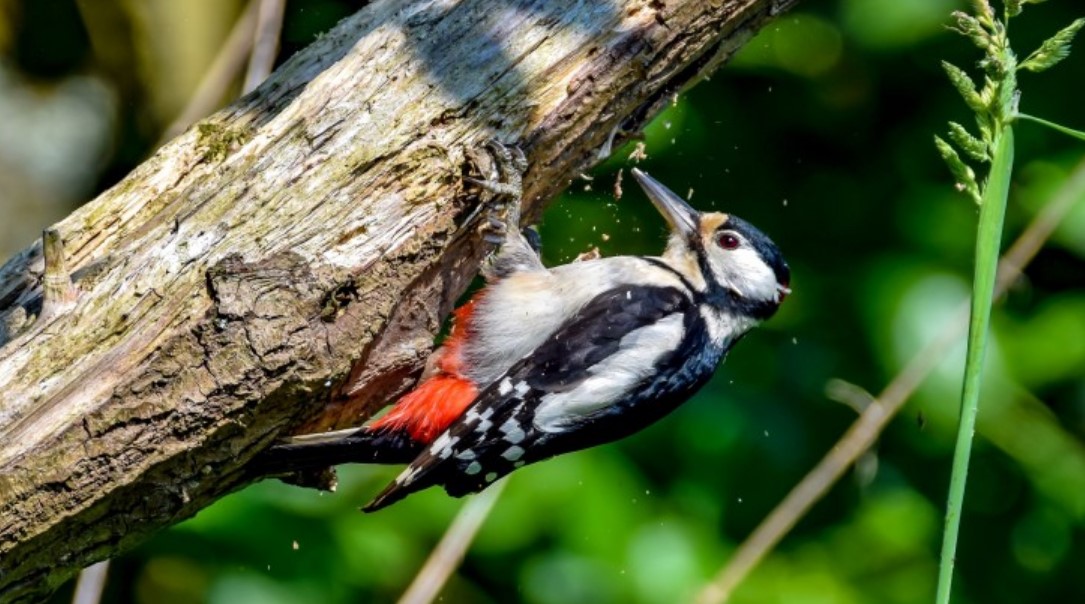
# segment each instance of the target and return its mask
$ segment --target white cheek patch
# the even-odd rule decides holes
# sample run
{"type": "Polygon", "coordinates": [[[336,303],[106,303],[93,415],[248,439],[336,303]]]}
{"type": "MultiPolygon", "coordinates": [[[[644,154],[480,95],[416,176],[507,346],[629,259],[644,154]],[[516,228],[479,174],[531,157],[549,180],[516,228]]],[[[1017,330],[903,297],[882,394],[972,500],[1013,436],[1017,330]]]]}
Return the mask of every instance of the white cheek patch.
{"type": "Polygon", "coordinates": [[[756,300],[776,300],[778,296],[777,291],[777,282],[774,272],[755,250],[748,247],[742,247],[732,251],[712,250],[710,263],[714,268],[717,279],[724,285],[735,290],[744,297],[756,300]]]}

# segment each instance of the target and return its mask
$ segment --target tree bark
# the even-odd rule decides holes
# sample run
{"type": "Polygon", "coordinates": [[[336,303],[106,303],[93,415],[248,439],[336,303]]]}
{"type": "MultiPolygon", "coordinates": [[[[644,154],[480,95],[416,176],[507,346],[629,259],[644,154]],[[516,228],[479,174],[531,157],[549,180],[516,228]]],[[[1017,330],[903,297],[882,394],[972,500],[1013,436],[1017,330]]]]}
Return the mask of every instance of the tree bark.
{"type": "Polygon", "coordinates": [[[461,183],[465,151],[491,137],[521,146],[531,163],[525,181],[525,211],[531,217],[576,174],[606,156],[615,133],[634,132],[676,94],[726,59],[766,21],[795,0],[529,0],[374,2],[288,61],[262,87],[168,143],[127,178],[48,231],[42,244],[27,248],[0,270],[0,601],[38,599],[87,564],[116,554],[245,484],[245,462],[284,434],[354,426],[405,390],[422,366],[444,317],[473,276],[484,250],[468,217],[477,203],[461,183]]]}

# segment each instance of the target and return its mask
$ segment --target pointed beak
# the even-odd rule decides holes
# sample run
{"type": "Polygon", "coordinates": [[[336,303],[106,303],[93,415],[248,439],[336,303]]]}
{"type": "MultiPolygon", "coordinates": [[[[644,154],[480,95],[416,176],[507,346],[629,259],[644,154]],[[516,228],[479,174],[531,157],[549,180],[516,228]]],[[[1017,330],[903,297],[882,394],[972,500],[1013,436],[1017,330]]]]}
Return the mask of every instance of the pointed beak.
{"type": "Polygon", "coordinates": [[[688,238],[694,237],[698,233],[699,214],[681,198],[662,184],[637,168],[633,168],[631,172],[638,183],[659,211],[675,231],[688,238]]]}

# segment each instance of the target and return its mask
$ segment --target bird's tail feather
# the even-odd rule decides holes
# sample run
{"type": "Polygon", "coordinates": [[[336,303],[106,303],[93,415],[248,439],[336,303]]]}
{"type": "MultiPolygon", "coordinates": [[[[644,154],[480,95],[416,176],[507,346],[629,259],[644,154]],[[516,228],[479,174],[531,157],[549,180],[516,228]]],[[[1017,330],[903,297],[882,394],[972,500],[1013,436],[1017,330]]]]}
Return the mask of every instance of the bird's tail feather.
{"type": "Polygon", "coordinates": [[[401,432],[362,428],[321,434],[300,436],[270,448],[253,460],[252,467],[259,475],[279,475],[302,471],[324,468],[345,463],[392,464],[408,463],[415,458],[423,446],[401,432]]]}
{"type": "Polygon", "coordinates": [[[394,482],[389,485],[368,503],[361,508],[362,512],[371,513],[397,502],[405,497],[413,491],[402,488],[399,484],[394,482]]]}

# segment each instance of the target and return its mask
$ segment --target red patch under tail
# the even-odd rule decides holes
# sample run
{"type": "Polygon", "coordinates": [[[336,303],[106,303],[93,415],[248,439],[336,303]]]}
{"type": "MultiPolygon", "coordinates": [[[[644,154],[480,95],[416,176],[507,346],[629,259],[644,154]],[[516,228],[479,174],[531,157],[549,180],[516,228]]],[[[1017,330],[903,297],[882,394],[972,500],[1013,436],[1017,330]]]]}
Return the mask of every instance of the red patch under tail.
{"type": "Polygon", "coordinates": [[[472,382],[443,374],[431,378],[400,399],[388,413],[370,426],[374,429],[383,428],[395,431],[406,430],[414,441],[429,444],[454,421],[460,417],[477,396],[477,390],[472,382]]]}
{"type": "Polygon", "coordinates": [[[373,429],[383,428],[395,431],[405,430],[414,441],[429,444],[454,421],[461,416],[478,395],[477,386],[463,375],[462,347],[469,336],[471,319],[476,304],[484,292],[480,292],[469,301],[454,311],[453,325],[450,334],[441,348],[436,365],[438,372],[401,398],[387,414],[369,426],[373,429]]]}

